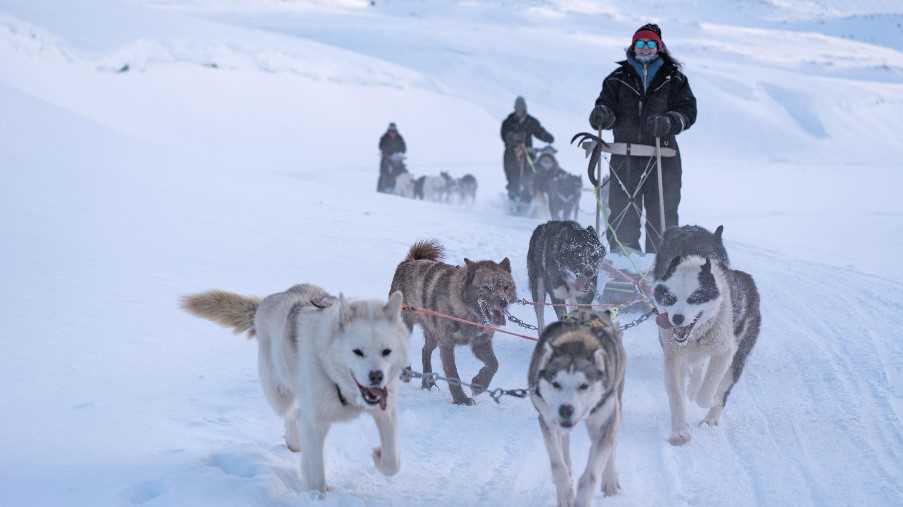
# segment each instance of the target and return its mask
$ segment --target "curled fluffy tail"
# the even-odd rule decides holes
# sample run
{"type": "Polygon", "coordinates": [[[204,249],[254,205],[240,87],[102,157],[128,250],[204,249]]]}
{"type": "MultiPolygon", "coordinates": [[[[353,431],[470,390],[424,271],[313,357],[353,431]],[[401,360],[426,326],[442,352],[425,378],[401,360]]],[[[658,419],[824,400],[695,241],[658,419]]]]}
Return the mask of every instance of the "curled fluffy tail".
{"type": "Polygon", "coordinates": [[[244,296],[220,290],[212,290],[199,294],[184,296],[181,301],[181,307],[188,312],[196,316],[206,319],[233,329],[236,334],[247,331],[251,337],[255,335],[254,320],[257,308],[260,302],[259,298],[244,296]]]}
{"type": "Polygon", "coordinates": [[[444,249],[438,241],[434,240],[423,240],[415,243],[410,249],[405,261],[427,260],[436,261],[441,261],[444,257],[444,249]]]}

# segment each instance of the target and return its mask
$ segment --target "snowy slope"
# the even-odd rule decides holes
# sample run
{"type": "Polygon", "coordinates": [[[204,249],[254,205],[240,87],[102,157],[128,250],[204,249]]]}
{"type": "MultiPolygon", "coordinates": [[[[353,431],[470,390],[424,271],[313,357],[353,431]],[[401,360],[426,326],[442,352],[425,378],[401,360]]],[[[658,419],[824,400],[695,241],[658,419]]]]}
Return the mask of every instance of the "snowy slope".
{"type": "MultiPolygon", "coordinates": [[[[0,414],[0,505],[552,505],[555,497],[534,412],[527,401],[508,399],[499,406],[484,398],[473,408],[452,407],[445,392],[427,393],[406,385],[401,393],[402,473],[389,480],[377,474],[368,458],[377,433],[367,419],[337,427],[327,442],[327,474],[335,491],[319,502],[300,490],[296,458],[281,444],[281,424],[265,404],[255,376],[255,344],[178,311],[177,296],[214,286],[262,296],[303,280],[365,298],[384,295],[395,266],[413,240],[435,236],[447,245],[452,259],[512,257],[516,282],[524,296],[526,243],[537,221],[505,216],[495,205],[502,186],[497,125],[518,92],[561,140],[584,127],[587,105],[637,18],[616,2],[530,2],[522,17],[512,1],[487,4],[388,1],[374,11],[363,2],[133,1],[94,0],[75,4],[2,0],[0,6],[0,159],[5,183],[0,201],[6,340],[0,341],[0,414]],[[390,119],[398,122],[408,142],[414,172],[471,171],[480,179],[480,202],[472,210],[404,200],[373,193],[377,137],[390,119]],[[587,28],[606,19],[612,23],[602,35],[587,28]],[[591,70],[576,72],[576,63],[589,59],[591,70]]],[[[903,344],[903,272],[898,263],[903,212],[898,196],[902,91],[899,51],[869,45],[869,60],[845,59],[841,69],[785,59],[774,39],[802,37],[813,53],[844,59],[864,43],[769,25],[793,9],[761,7],[761,14],[727,36],[720,27],[741,21],[698,8],[674,18],[674,32],[702,108],[700,124],[681,137],[685,152],[683,220],[708,225],[724,223],[733,262],[756,277],[763,298],[764,332],[718,428],[694,428],[691,445],[674,449],[666,443],[668,414],[655,329],[649,323],[627,333],[628,371],[619,458],[623,493],[601,505],[899,505],[903,500],[903,344]],[[714,38],[729,46],[730,66],[708,46],[714,38]],[[871,66],[882,57],[891,63],[881,76],[871,66]]],[[[499,335],[499,387],[522,387],[532,344],[499,335]]],[[[839,15],[894,12],[875,1],[839,15]]],[[[576,172],[583,160],[559,140],[563,160],[576,172]]],[[[585,460],[586,437],[575,433],[575,463],[585,460]]],[[[464,349],[457,357],[464,376],[477,367],[464,349]]],[[[810,2],[833,10],[844,5],[810,2]]],[[[411,350],[423,344],[416,331],[411,350]]],[[[514,309],[529,321],[530,309],[514,309]]]]}

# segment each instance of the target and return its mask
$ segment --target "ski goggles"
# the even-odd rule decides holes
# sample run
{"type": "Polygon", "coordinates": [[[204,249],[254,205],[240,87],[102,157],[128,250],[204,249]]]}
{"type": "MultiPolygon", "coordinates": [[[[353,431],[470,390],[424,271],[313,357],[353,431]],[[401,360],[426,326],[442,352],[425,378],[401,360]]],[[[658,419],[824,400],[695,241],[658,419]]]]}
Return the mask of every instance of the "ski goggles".
{"type": "Polygon", "coordinates": [[[657,44],[655,40],[636,40],[634,44],[636,49],[642,49],[645,47],[652,49],[657,49],[657,44]]]}

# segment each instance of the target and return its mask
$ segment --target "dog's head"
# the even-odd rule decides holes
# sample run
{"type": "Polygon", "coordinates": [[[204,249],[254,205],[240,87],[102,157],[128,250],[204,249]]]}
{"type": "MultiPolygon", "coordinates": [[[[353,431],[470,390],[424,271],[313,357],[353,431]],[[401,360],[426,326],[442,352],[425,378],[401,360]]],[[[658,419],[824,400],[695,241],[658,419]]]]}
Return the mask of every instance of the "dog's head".
{"type": "Polygon", "coordinates": [[[561,245],[557,259],[560,270],[567,283],[579,291],[590,292],[595,291],[595,282],[600,268],[600,264],[605,254],[605,248],[601,243],[595,230],[592,226],[585,228],[575,226],[565,242],[561,245]]]}
{"type": "Polygon", "coordinates": [[[488,260],[475,262],[465,258],[465,284],[463,290],[463,298],[476,318],[484,323],[501,326],[506,323],[505,312],[509,304],[516,300],[516,290],[511,271],[510,261],[507,257],[498,263],[488,260]]]}
{"type": "Polygon", "coordinates": [[[397,291],[392,294],[387,302],[369,300],[350,302],[340,295],[338,306],[338,324],[326,354],[326,365],[329,375],[339,386],[343,395],[354,397],[349,402],[370,409],[385,409],[391,395],[396,392],[396,382],[403,368],[408,364],[407,353],[408,330],[401,319],[402,293],[397,291]]]}
{"type": "Polygon", "coordinates": [[[707,257],[689,256],[687,257],[675,257],[669,264],[662,279],[656,280],[653,293],[660,315],[658,322],[660,326],[672,330],[674,341],[679,344],[686,343],[693,331],[701,329],[717,314],[725,289],[721,264],[707,257]]]}
{"type": "Polygon", "coordinates": [[[583,311],[571,314],[562,321],[548,326],[543,333],[539,366],[534,393],[542,401],[536,404],[546,422],[568,430],[577,425],[602,401],[605,394],[613,388],[618,374],[610,354],[616,354],[615,349],[607,350],[602,343],[602,339],[610,340],[617,331],[612,325],[608,312],[600,314],[583,311]],[[605,333],[609,337],[600,337],[605,333]]]}

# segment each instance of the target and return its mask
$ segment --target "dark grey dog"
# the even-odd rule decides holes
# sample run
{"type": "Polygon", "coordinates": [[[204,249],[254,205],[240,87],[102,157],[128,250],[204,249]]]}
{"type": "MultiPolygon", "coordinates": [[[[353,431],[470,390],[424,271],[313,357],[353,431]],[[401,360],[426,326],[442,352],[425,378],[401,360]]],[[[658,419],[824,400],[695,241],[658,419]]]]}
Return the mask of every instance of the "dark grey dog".
{"type": "Polygon", "coordinates": [[[555,305],[556,316],[560,319],[568,310],[565,305],[590,304],[594,300],[600,264],[606,252],[593,227],[584,228],[574,221],[550,221],[537,227],[531,237],[527,260],[529,282],[540,331],[544,328],[544,307],[547,293],[555,305]]]}
{"type": "Polygon", "coordinates": [[[476,178],[471,174],[466,174],[457,180],[454,188],[459,204],[473,204],[475,200],[478,186],[476,178]]]}
{"type": "Polygon", "coordinates": [[[561,220],[577,220],[582,189],[582,180],[580,176],[571,174],[559,168],[547,179],[545,189],[547,195],[548,195],[551,218],[561,220]]]}

